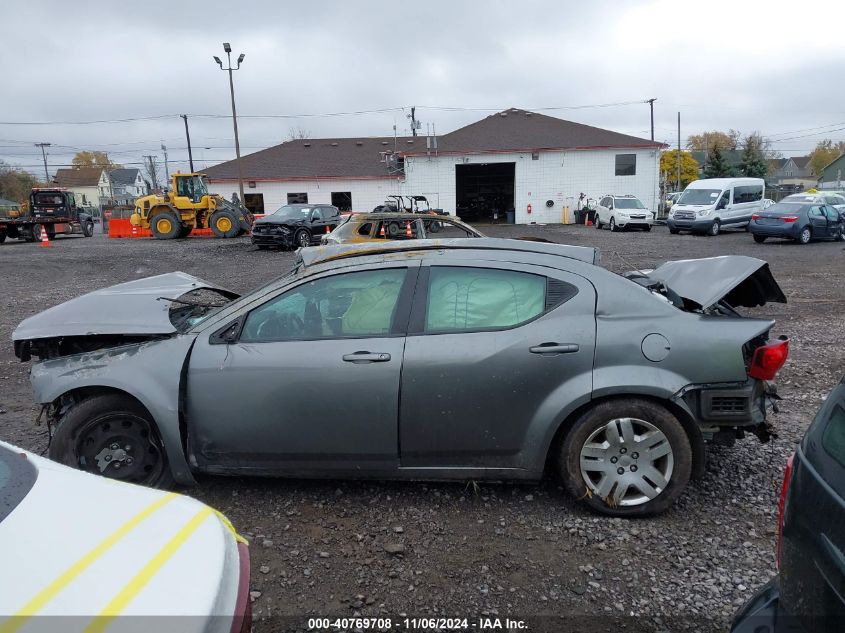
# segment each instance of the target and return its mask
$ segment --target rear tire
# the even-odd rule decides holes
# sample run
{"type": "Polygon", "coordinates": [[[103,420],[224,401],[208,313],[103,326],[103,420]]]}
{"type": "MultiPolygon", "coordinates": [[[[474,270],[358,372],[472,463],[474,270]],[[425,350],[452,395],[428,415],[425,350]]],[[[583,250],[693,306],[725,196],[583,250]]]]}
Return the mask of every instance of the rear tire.
{"type": "Polygon", "coordinates": [[[181,225],[180,229],[177,236],[177,239],[183,239],[188,237],[191,233],[194,227],[190,225],[181,225]]]}
{"type": "Polygon", "coordinates": [[[765,242],[767,238],[766,236],[758,235],[753,235],[753,238],[756,243],[763,243],[765,242]]]}
{"type": "Polygon", "coordinates": [[[634,398],[601,402],[584,412],[568,431],[560,447],[559,467],[564,486],[577,500],[597,512],[619,517],[642,517],[662,513],[678,500],[689,480],[692,468],[692,451],[689,438],[679,420],[665,408],[651,401],[634,398]]]}
{"type": "Polygon", "coordinates": [[[796,241],[798,244],[805,245],[811,241],[812,237],[812,232],[810,227],[806,226],[802,228],[796,241]]]}
{"type": "Polygon", "coordinates": [[[652,225],[647,225],[643,227],[643,230],[646,232],[650,232],[652,227],[650,226],[652,225]]]}
{"type": "Polygon", "coordinates": [[[0,232],[0,244],[4,243],[6,239],[7,235],[5,232],[0,232]]]}
{"type": "Polygon", "coordinates": [[[173,212],[169,211],[164,211],[153,217],[150,226],[153,236],[157,239],[174,239],[178,237],[181,226],[181,222],[173,212]]]}
{"type": "Polygon", "coordinates": [[[240,224],[238,219],[235,214],[228,210],[218,210],[211,216],[209,224],[215,236],[219,238],[234,238],[240,233],[240,224]]]}
{"type": "Polygon", "coordinates": [[[174,483],[165,451],[155,424],[146,410],[135,401],[127,396],[116,394],[90,397],[74,405],[63,415],[53,436],[49,450],[49,457],[53,460],[71,467],[110,478],[156,488],[168,488],[174,483]]]}
{"type": "Polygon", "coordinates": [[[94,225],[92,221],[87,221],[82,224],[82,233],[84,237],[92,237],[94,233],[94,225]]]}

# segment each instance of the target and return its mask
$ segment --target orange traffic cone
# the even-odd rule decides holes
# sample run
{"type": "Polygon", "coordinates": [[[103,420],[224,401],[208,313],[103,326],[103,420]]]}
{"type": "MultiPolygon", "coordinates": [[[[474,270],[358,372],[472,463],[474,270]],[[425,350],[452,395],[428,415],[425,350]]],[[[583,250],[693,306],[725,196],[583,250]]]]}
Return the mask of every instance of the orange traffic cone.
{"type": "Polygon", "coordinates": [[[408,238],[412,238],[413,236],[411,225],[411,221],[406,221],[406,223],[405,236],[408,238]]]}
{"type": "Polygon", "coordinates": [[[40,226],[41,242],[41,247],[51,247],[51,244],[49,240],[45,226],[40,226]]]}
{"type": "Polygon", "coordinates": [[[593,222],[591,220],[587,219],[586,222],[586,226],[592,226],[593,224],[593,222]]]}
{"type": "Polygon", "coordinates": [[[380,230],[379,233],[379,237],[385,237],[385,233],[384,224],[381,224],[380,230]]]}

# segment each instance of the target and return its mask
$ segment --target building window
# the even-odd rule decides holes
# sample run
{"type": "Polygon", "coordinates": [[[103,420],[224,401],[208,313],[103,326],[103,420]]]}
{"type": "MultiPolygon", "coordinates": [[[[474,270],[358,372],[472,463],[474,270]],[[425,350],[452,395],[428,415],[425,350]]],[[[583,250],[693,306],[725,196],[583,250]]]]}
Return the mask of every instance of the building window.
{"type": "Polygon", "coordinates": [[[539,160],[539,152],[532,152],[532,156],[531,154],[532,160],[539,160]]]}
{"type": "Polygon", "coordinates": [[[615,158],[615,176],[631,176],[636,175],[636,154],[618,154],[615,158]]]}
{"type": "Polygon", "coordinates": [[[308,193],[287,193],[287,200],[288,204],[304,204],[308,203],[308,193]]]}
{"type": "Polygon", "coordinates": [[[350,211],[352,207],[352,199],[351,192],[331,192],[331,204],[336,207],[341,211],[350,211]]]}

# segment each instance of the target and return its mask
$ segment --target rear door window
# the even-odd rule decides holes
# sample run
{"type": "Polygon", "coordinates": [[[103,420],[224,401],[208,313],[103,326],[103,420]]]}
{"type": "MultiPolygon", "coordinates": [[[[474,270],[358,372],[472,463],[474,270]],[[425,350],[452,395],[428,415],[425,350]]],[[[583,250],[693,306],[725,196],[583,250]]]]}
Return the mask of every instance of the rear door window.
{"type": "MultiPolygon", "coordinates": [[[[490,268],[432,266],[430,272],[424,331],[434,333],[489,330],[515,327],[531,321],[547,309],[547,278],[537,274],[490,268]]],[[[554,294],[558,304],[574,295],[576,290],[573,286],[570,292],[560,292],[558,288],[554,294]]],[[[556,285],[563,284],[555,279],[556,285]]]]}

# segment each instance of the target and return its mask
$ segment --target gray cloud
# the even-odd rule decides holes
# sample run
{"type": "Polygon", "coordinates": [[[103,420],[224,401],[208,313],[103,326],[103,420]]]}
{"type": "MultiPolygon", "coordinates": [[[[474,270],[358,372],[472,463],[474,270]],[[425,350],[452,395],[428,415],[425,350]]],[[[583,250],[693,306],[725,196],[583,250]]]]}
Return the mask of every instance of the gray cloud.
{"type": "MultiPolygon", "coordinates": [[[[845,121],[839,107],[845,90],[837,78],[845,57],[845,42],[813,26],[796,25],[795,5],[783,2],[718,2],[690,5],[664,0],[634,3],[601,1],[590,3],[433,0],[425,3],[359,1],[275,2],[267,1],[167,3],[59,2],[15,3],[5,9],[2,121],[73,121],[184,114],[219,114],[223,118],[190,118],[194,157],[202,166],[233,157],[227,78],[211,60],[226,40],[247,58],[234,78],[240,115],[328,113],[418,105],[418,117],[442,133],[487,115],[492,111],[443,111],[424,106],[505,109],[625,102],[656,97],[656,138],[675,143],[675,113],[682,111],[682,136],[714,128],[781,133],[845,121]]],[[[166,142],[175,167],[187,167],[182,119],[174,118],[98,125],[0,126],[0,159],[38,171],[40,155],[32,142],[51,141],[50,163],[67,163],[78,148],[107,150],[117,162],[137,163],[143,154],[160,154],[160,141],[166,142]]],[[[294,126],[314,136],[383,135],[408,132],[407,110],[356,116],[239,120],[245,153],[283,141],[294,126]]],[[[547,112],[560,117],[642,136],[649,135],[648,106],[636,105],[547,112]]],[[[821,132],[778,143],[786,155],[807,152],[821,138],[845,139],[845,131],[821,132]]],[[[828,24],[845,18],[845,4],[813,1],[802,4],[800,16],[823,16],[828,24]]]]}

